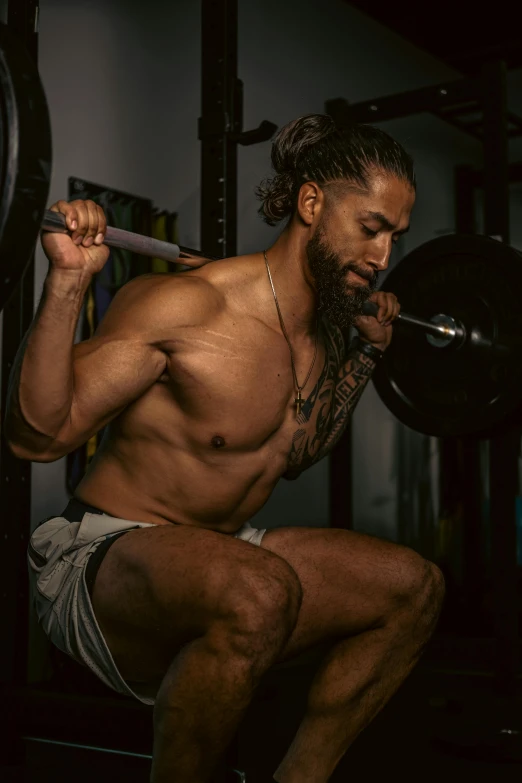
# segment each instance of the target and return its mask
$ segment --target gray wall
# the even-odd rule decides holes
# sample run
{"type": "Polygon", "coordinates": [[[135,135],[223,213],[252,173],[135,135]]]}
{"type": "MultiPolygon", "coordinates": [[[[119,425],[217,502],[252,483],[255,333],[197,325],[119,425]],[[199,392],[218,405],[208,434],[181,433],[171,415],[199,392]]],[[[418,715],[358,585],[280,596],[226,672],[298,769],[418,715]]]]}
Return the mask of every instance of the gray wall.
{"type": "MultiPolygon", "coordinates": [[[[41,0],[40,70],[50,105],[54,144],[54,160],[50,202],[67,196],[67,177],[73,175],[151,198],[161,207],[179,211],[180,243],[199,247],[199,146],[196,127],[200,104],[200,3],[193,0],[134,2],[123,0],[88,0],[65,3],[58,0],[41,0]]],[[[323,111],[325,99],[342,96],[353,102],[453,79],[459,75],[340,0],[240,0],[239,73],[245,84],[245,128],[254,127],[264,118],[280,125],[304,113],[323,111]]],[[[363,397],[354,419],[354,500],[357,526],[391,538],[397,537],[397,454],[400,443],[416,466],[426,444],[422,437],[404,430],[382,406],[371,386],[363,397]]],[[[441,122],[423,115],[408,120],[386,123],[385,128],[404,143],[417,160],[419,194],[411,233],[402,242],[398,256],[430,238],[454,230],[452,181],[454,162],[480,163],[481,145],[441,122]]],[[[295,483],[281,482],[258,518],[260,524],[328,525],[327,464],[326,460],[295,483]]],[[[275,239],[276,231],[263,225],[257,215],[253,189],[269,171],[269,143],[239,151],[239,247],[242,253],[260,249],[275,239]]],[[[66,502],[63,462],[33,466],[33,522],[59,511],[66,502]]],[[[38,296],[47,265],[39,251],[35,278],[38,296]]]]}

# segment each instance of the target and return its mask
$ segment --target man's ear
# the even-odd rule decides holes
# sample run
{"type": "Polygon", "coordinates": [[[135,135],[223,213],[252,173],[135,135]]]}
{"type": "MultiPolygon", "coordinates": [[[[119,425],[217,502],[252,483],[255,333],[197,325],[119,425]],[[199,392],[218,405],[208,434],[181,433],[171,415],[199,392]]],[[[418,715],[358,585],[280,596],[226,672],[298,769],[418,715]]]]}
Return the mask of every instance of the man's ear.
{"type": "Polygon", "coordinates": [[[300,188],[298,195],[296,209],[297,214],[305,225],[310,226],[317,220],[324,206],[324,192],[317,183],[311,181],[303,184],[300,188]]]}

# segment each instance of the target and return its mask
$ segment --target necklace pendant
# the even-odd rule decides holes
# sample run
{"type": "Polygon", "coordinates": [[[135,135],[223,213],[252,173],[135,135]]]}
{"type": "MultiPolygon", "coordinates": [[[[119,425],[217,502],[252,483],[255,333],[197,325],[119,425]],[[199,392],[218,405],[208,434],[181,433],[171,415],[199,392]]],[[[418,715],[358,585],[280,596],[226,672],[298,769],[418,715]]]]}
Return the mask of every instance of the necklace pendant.
{"type": "Polygon", "coordinates": [[[298,416],[301,412],[304,402],[301,395],[301,391],[299,389],[298,392],[298,396],[294,399],[294,403],[296,407],[296,410],[298,416]]]}

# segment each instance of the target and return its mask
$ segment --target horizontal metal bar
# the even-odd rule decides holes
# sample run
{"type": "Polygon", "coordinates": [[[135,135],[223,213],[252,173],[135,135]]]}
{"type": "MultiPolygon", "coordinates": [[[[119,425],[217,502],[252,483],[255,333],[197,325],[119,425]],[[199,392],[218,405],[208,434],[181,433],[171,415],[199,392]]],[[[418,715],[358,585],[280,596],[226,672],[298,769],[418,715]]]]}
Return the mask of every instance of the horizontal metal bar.
{"type": "Polygon", "coordinates": [[[326,102],[326,110],[338,123],[367,122],[379,122],[407,116],[424,112],[438,112],[445,107],[460,103],[478,100],[480,95],[479,88],[479,80],[472,78],[467,78],[401,93],[384,96],[367,101],[354,104],[350,104],[342,99],[335,99],[326,102]]]}
{"type": "Polygon", "coordinates": [[[152,760],[152,755],[119,750],[100,747],[65,741],[55,740],[44,738],[28,736],[22,736],[23,741],[28,741],[64,747],[68,747],[83,750],[93,751],[125,756],[129,756],[148,760],[152,760]]]}
{"type": "Polygon", "coordinates": [[[445,325],[433,323],[429,321],[404,313],[400,313],[398,319],[401,323],[411,325],[419,328],[427,334],[431,334],[437,337],[443,337],[448,339],[448,341],[455,336],[455,330],[445,325]]]}

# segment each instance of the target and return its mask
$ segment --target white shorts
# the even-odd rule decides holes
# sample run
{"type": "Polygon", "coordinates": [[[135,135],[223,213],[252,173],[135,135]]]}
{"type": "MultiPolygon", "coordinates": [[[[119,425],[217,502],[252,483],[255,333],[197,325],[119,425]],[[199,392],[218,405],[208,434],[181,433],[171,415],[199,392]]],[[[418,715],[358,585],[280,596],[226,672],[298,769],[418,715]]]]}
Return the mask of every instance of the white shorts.
{"type": "MultiPolygon", "coordinates": [[[[154,696],[147,692],[140,692],[140,684],[130,684],[122,678],[101,632],[92,607],[89,585],[94,579],[88,568],[89,561],[100,545],[104,544],[99,554],[107,547],[108,540],[124,532],[137,528],[155,526],[150,524],[113,517],[83,504],[73,498],[62,516],[49,518],[37,527],[30,539],[28,555],[31,595],[38,620],[50,641],[76,661],[90,668],[106,685],[123,694],[133,696],[148,705],[154,704],[154,696]]],[[[254,528],[247,522],[233,537],[259,546],[266,530],[254,528]]]]}

